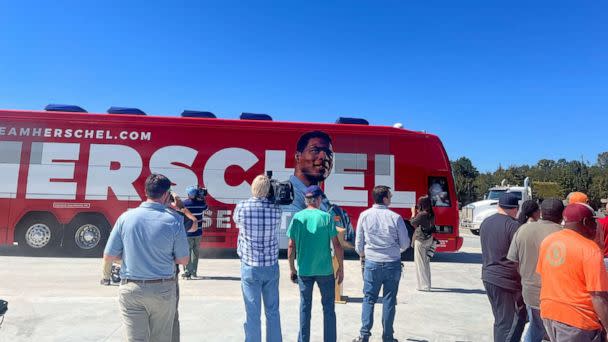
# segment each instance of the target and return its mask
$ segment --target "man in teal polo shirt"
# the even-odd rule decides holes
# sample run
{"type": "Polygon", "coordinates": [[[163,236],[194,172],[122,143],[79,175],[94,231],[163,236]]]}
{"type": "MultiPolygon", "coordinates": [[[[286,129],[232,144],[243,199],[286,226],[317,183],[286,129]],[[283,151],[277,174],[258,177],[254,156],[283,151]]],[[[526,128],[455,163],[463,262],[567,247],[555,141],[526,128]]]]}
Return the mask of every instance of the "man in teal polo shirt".
{"type": "Polygon", "coordinates": [[[292,279],[297,276],[300,292],[300,329],[298,341],[303,342],[310,342],[310,326],[313,286],[316,281],[321,293],[324,318],[324,342],[336,342],[336,318],[334,305],[335,293],[335,282],[342,283],[343,277],[343,250],[337,237],[337,232],[334,221],[331,215],[319,209],[321,205],[323,193],[319,186],[313,185],[307,188],[305,194],[305,200],[307,208],[295,214],[287,231],[287,235],[290,239],[288,249],[288,253],[292,279]],[[332,264],[331,244],[339,264],[335,278],[332,264]],[[295,262],[296,257],[298,266],[296,271],[295,262]]]}

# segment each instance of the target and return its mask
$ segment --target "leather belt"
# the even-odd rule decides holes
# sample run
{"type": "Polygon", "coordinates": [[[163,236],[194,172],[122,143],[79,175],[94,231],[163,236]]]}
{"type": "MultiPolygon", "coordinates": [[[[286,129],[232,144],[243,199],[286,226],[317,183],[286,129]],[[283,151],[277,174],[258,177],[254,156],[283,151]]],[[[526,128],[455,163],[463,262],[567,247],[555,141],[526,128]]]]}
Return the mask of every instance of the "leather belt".
{"type": "Polygon", "coordinates": [[[134,283],[141,284],[154,283],[158,283],[171,282],[177,280],[174,278],[167,278],[163,279],[155,279],[145,280],[125,279],[121,279],[120,285],[121,284],[134,283]]]}

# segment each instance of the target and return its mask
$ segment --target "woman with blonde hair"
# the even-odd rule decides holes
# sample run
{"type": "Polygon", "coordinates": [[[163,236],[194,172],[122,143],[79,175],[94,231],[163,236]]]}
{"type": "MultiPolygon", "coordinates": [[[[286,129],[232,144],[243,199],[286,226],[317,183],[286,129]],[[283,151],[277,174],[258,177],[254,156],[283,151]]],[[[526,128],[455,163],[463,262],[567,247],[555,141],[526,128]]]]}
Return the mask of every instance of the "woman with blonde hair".
{"type": "Polygon", "coordinates": [[[431,287],[431,282],[430,259],[434,252],[434,239],[432,234],[435,232],[435,219],[432,207],[431,198],[427,195],[419,197],[415,210],[415,215],[410,222],[415,229],[412,240],[412,246],[414,249],[414,261],[416,269],[417,281],[417,291],[430,291],[431,287]]]}

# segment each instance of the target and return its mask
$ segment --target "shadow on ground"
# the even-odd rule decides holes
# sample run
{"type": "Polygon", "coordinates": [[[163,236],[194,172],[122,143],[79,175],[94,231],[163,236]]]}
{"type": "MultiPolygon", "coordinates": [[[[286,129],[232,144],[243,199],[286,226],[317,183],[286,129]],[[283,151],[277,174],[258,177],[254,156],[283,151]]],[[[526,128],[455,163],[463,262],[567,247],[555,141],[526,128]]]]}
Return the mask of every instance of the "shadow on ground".
{"type": "Polygon", "coordinates": [[[482,258],[481,253],[474,253],[458,252],[456,253],[438,253],[433,257],[432,262],[440,262],[455,263],[478,264],[482,264],[482,258]]]}
{"type": "Polygon", "coordinates": [[[472,289],[452,288],[444,288],[432,287],[430,292],[442,293],[441,292],[451,293],[472,294],[486,294],[486,291],[481,289],[472,289]]]}
{"type": "Polygon", "coordinates": [[[199,277],[195,279],[190,279],[193,280],[209,280],[236,281],[241,281],[241,278],[239,277],[227,276],[199,276],[199,277]]]}
{"type": "MultiPolygon", "coordinates": [[[[45,251],[35,251],[27,250],[20,248],[16,245],[11,246],[0,246],[0,256],[15,256],[38,257],[65,258],[71,258],[75,257],[75,255],[67,251],[60,248],[56,248],[51,250],[45,251]]],[[[90,258],[91,256],[83,256],[83,258],[90,258]]],[[[94,258],[101,257],[101,255],[97,256],[92,256],[94,258]]]]}
{"type": "MultiPolygon", "coordinates": [[[[349,296],[347,300],[347,303],[363,303],[363,297],[351,297],[349,296]]],[[[383,297],[379,296],[376,302],[376,304],[382,304],[383,302],[383,297]]]]}
{"type": "MultiPolygon", "coordinates": [[[[11,246],[0,246],[0,256],[17,256],[40,257],[46,257],[67,258],[80,257],[60,248],[42,253],[33,253],[30,251],[22,249],[15,245],[11,246]]],[[[482,264],[481,253],[474,253],[458,252],[456,253],[437,253],[432,260],[434,262],[460,263],[477,264],[482,264]]],[[[200,249],[200,258],[219,259],[239,259],[235,249],[200,249]]],[[[345,251],[345,260],[358,260],[359,257],[355,251],[345,251]]],[[[413,257],[407,251],[402,254],[402,260],[412,261],[413,257]]],[[[279,258],[283,259],[287,259],[287,253],[284,249],[279,252],[279,258]]],[[[86,258],[101,258],[101,255],[97,256],[89,256],[86,258]]]]}

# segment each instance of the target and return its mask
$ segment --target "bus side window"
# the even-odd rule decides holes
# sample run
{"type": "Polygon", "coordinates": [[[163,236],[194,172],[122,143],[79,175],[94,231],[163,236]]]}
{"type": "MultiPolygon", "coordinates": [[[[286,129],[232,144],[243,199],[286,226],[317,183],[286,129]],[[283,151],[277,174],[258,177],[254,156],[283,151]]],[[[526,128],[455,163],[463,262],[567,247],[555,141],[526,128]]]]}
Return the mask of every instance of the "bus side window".
{"type": "Polygon", "coordinates": [[[430,196],[434,207],[451,207],[451,202],[449,194],[448,183],[446,177],[429,177],[429,185],[428,192],[430,196]]]}

